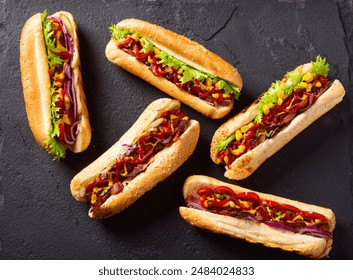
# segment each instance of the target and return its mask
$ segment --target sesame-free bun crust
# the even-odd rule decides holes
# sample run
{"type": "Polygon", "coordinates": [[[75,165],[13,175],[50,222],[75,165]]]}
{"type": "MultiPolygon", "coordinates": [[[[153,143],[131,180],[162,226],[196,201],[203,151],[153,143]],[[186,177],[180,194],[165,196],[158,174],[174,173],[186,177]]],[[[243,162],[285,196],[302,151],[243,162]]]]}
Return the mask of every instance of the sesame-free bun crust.
{"type": "MultiPolygon", "coordinates": [[[[162,27],[151,23],[136,19],[126,19],[115,25],[120,28],[126,28],[136,32],[149,39],[154,45],[177,58],[183,62],[198,69],[216,76],[227,81],[241,89],[242,87],[242,80],[238,70],[221,58],[198,43],[162,27]]],[[[211,118],[217,119],[222,117],[229,113],[233,106],[233,102],[228,106],[221,106],[215,107],[196,97],[189,94],[185,91],[180,89],[174,84],[161,77],[157,77],[149,70],[147,66],[140,62],[132,56],[117,48],[115,40],[110,40],[107,45],[105,52],[108,60],[155,86],[166,93],[201,113],[211,118]]]]}
{"type": "MultiPolygon", "coordinates": [[[[284,146],[291,140],[321,116],[330,110],[342,100],[345,94],[345,89],[339,80],[334,80],[332,84],[317,100],[309,109],[295,117],[289,124],[289,125],[272,138],[268,139],[250,151],[241,156],[234,161],[228,169],[227,165],[224,176],[230,179],[236,180],[240,180],[249,176],[264,162],[284,146]]],[[[217,164],[217,156],[219,152],[217,145],[220,141],[225,139],[238,129],[252,121],[256,115],[258,111],[260,97],[256,100],[247,108],[228,120],[217,129],[211,141],[210,154],[212,160],[217,164]]],[[[305,73],[311,69],[311,64],[304,64],[293,71],[299,71],[300,69],[305,73]]]]}
{"type": "MultiPolygon", "coordinates": [[[[198,122],[194,120],[190,120],[189,126],[177,141],[170,146],[165,148],[154,156],[153,160],[148,166],[145,171],[136,176],[132,180],[123,182],[124,188],[123,192],[117,195],[113,195],[94,212],[89,211],[89,216],[93,218],[105,218],[118,213],[129,206],[146,192],[152,189],[155,185],[168,177],[188,159],[195,149],[198,139],[200,131],[200,126],[198,122]]],[[[115,162],[117,158],[125,153],[127,148],[121,145],[132,143],[134,139],[140,135],[148,125],[158,118],[168,108],[173,108],[180,107],[180,101],[164,98],[152,102],[144,111],[128,131],[110,148],[103,154],[80,172],[72,179],[70,187],[72,194],[76,200],[83,202],[87,202],[85,197],[81,195],[82,188],[84,188],[99,176],[99,174],[108,171],[115,162]]]]}
{"type": "MultiPolygon", "coordinates": [[[[27,20],[22,30],[20,41],[20,62],[21,76],[24,98],[29,125],[34,137],[40,146],[45,148],[44,141],[49,138],[48,131],[52,127],[50,110],[51,105],[49,69],[46,50],[42,28],[41,13],[37,13],[27,20]]],[[[78,108],[80,119],[78,126],[79,133],[75,144],[65,146],[74,152],[81,152],[87,148],[91,139],[91,131],[86,100],[83,87],[79,55],[79,45],[77,31],[77,26],[72,15],[64,10],[51,15],[61,18],[68,32],[73,38],[75,51],[70,65],[73,70],[75,78],[74,83],[76,89],[78,108]]]]}
{"type": "MultiPolygon", "coordinates": [[[[332,247],[333,239],[327,239],[301,234],[294,233],[287,231],[271,227],[265,224],[212,213],[206,211],[185,207],[179,207],[180,216],[187,222],[193,226],[220,234],[225,234],[235,238],[243,239],[251,243],[257,243],[272,248],[278,248],[283,250],[293,252],[311,258],[317,259],[322,258],[328,255],[332,247]]],[[[285,204],[291,205],[305,211],[313,211],[322,214],[327,218],[331,232],[334,230],[336,222],[334,213],[331,209],[292,200],[264,193],[254,192],[259,195],[261,199],[266,199],[285,204]]],[[[218,180],[207,176],[195,175],[187,178],[183,187],[183,195],[185,199],[190,193],[194,193],[200,186],[207,186],[211,188],[219,186],[226,186],[232,189],[236,192],[254,191],[247,189],[218,180]]]]}

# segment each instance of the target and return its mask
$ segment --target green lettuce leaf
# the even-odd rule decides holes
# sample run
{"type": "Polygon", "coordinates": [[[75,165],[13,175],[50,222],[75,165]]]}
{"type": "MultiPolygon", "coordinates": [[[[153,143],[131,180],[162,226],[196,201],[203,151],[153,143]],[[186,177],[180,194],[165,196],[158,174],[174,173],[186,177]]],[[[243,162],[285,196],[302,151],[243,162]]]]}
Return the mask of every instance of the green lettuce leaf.
{"type": "Polygon", "coordinates": [[[65,158],[66,152],[66,150],[63,144],[54,138],[48,138],[44,143],[49,154],[55,155],[54,156],[54,160],[58,160],[62,158],[65,158]]]}
{"type": "Polygon", "coordinates": [[[235,139],[235,135],[233,132],[233,134],[229,136],[225,139],[220,141],[219,142],[216,147],[217,149],[221,151],[226,149],[229,144],[230,143],[235,139]]]}
{"type": "Polygon", "coordinates": [[[326,63],[326,58],[323,58],[319,55],[318,55],[315,62],[312,61],[311,63],[312,65],[312,72],[318,75],[322,75],[326,77],[328,76],[329,69],[329,65],[330,64],[326,63]]]}
{"type": "Polygon", "coordinates": [[[272,84],[268,90],[264,93],[259,102],[258,113],[254,119],[255,123],[261,123],[262,117],[263,117],[264,109],[263,109],[265,105],[277,103],[278,99],[278,95],[277,95],[279,91],[284,91],[285,93],[285,90],[281,84],[279,80],[275,81],[277,82],[272,83],[272,84]]]}
{"type": "Polygon", "coordinates": [[[300,70],[300,72],[297,73],[293,72],[288,72],[286,77],[292,81],[292,85],[291,86],[285,85],[287,86],[283,89],[286,95],[290,95],[295,89],[299,88],[299,85],[302,80],[303,75],[300,70]]]}
{"type": "MultiPolygon", "coordinates": [[[[254,119],[254,123],[261,123],[264,112],[264,106],[268,104],[276,104],[278,101],[278,92],[283,91],[286,95],[290,95],[296,88],[301,88],[300,82],[301,83],[303,79],[303,73],[300,71],[296,72],[286,72],[286,78],[292,82],[290,83],[282,83],[278,80],[271,84],[270,88],[263,94],[259,101],[258,112],[254,119]]],[[[322,58],[319,54],[316,58],[316,61],[312,61],[312,68],[311,72],[320,75],[327,76],[329,69],[329,65],[326,61],[326,58],[322,58]]],[[[223,150],[227,147],[229,143],[233,141],[235,136],[231,134],[226,140],[220,141],[217,147],[219,150],[223,150]]],[[[268,133],[271,134],[272,130],[268,133]]]]}
{"type": "MultiPolygon", "coordinates": [[[[287,72],[286,77],[293,83],[289,84],[285,83],[280,83],[279,80],[272,84],[270,88],[264,94],[261,98],[259,104],[259,108],[258,113],[255,118],[255,123],[261,123],[263,115],[263,109],[264,105],[269,104],[273,104],[277,103],[278,99],[278,92],[283,91],[286,95],[290,95],[296,88],[301,88],[300,83],[302,82],[303,74],[300,72],[294,73],[296,72],[287,72]]],[[[315,62],[312,61],[312,68],[311,72],[319,75],[328,76],[329,66],[326,62],[326,58],[323,58],[319,55],[318,55],[315,62]]]]}
{"type": "Polygon", "coordinates": [[[50,52],[48,54],[48,60],[49,68],[61,67],[63,64],[64,60],[60,57],[50,52]]]}
{"type": "MultiPolygon", "coordinates": [[[[185,83],[190,81],[194,79],[198,80],[202,82],[206,79],[211,79],[217,81],[220,88],[224,89],[226,95],[232,94],[234,99],[238,99],[240,95],[240,90],[237,86],[229,84],[227,81],[221,80],[210,74],[204,72],[186,64],[175,57],[169,54],[162,50],[159,50],[158,57],[163,61],[162,64],[164,66],[174,67],[176,69],[183,69],[182,77],[180,79],[180,83],[185,83]]],[[[126,29],[120,29],[113,25],[109,27],[109,29],[113,38],[119,39],[124,38],[128,36],[133,34],[133,32],[126,29]]],[[[144,40],[144,45],[141,52],[147,53],[150,51],[154,51],[156,47],[146,38],[138,34],[139,37],[144,40]]]]}
{"type": "Polygon", "coordinates": [[[51,117],[53,128],[51,132],[48,134],[52,137],[59,136],[60,132],[59,127],[59,122],[60,116],[58,112],[59,112],[60,108],[59,108],[54,104],[59,100],[59,96],[58,94],[54,95],[55,89],[53,88],[52,87],[50,91],[51,97],[51,117]]]}
{"type": "Polygon", "coordinates": [[[129,35],[133,34],[133,32],[132,32],[127,29],[120,29],[114,25],[113,25],[109,27],[109,29],[111,32],[111,36],[116,39],[119,39],[127,37],[129,35]]]}
{"type": "Polygon", "coordinates": [[[198,80],[202,82],[209,77],[209,75],[205,73],[190,66],[185,65],[181,68],[184,70],[183,73],[182,77],[180,80],[181,83],[185,83],[190,81],[194,79],[198,80]]]}
{"type": "Polygon", "coordinates": [[[57,160],[62,159],[60,158],[65,158],[66,153],[66,149],[64,145],[56,139],[60,134],[59,124],[60,120],[59,117],[60,117],[59,113],[59,109],[55,104],[58,100],[60,95],[54,94],[56,90],[52,87],[50,91],[51,95],[51,114],[52,126],[49,130],[48,133],[49,137],[44,143],[49,153],[50,154],[54,155],[54,159],[57,160]]]}
{"type": "Polygon", "coordinates": [[[48,64],[51,69],[55,67],[61,67],[63,63],[63,59],[60,56],[56,55],[50,51],[48,50],[53,50],[55,53],[56,47],[56,39],[52,39],[51,36],[53,33],[52,23],[51,20],[46,20],[47,10],[45,10],[42,14],[42,24],[45,43],[47,47],[48,64]]]}
{"type": "Polygon", "coordinates": [[[143,49],[142,47],[142,52],[144,53],[148,53],[150,51],[154,51],[155,47],[154,46],[150,41],[145,38],[143,38],[144,44],[143,49]]]}
{"type": "Polygon", "coordinates": [[[158,54],[158,57],[163,61],[162,65],[164,66],[168,66],[173,67],[177,69],[182,68],[186,66],[185,63],[182,62],[178,59],[171,55],[170,55],[164,51],[160,50],[158,54]]]}
{"type": "Polygon", "coordinates": [[[59,108],[55,105],[59,98],[59,94],[54,94],[56,89],[52,88],[50,89],[51,99],[51,116],[52,126],[49,130],[48,133],[49,137],[44,143],[49,153],[53,155],[55,160],[59,160],[61,158],[65,158],[66,153],[66,149],[65,146],[56,139],[60,134],[59,124],[60,122],[59,108]]]}
{"type": "Polygon", "coordinates": [[[220,88],[224,90],[225,94],[228,95],[233,94],[234,99],[238,99],[240,95],[240,89],[238,87],[228,83],[227,82],[223,80],[219,80],[217,83],[217,84],[220,88]]]}
{"type": "Polygon", "coordinates": [[[50,49],[55,50],[56,46],[55,42],[56,40],[50,38],[53,33],[52,25],[50,20],[46,20],[43,12],[42,17],[42,24],[44,37],[46,46],[50,49]]]}
{"type": "MultiPolygon", "coordinates": [[[[54,159],[58,160],[65,157],[66,153],[66,149],[64,145],[58,141],[55,137],[59,136],[60,132],[59,127],[59,108],[54,104],[59,100],[59,95],[54,94],[55,90],[52,84],[50,89],[51,101],[51,118],[52,126],[48,132],[49,138],[43,142],[45,146],[48,151],[48,153],[54,155],[54,159]]],[[[49,51],[48,49],[56,50],[56,40],[50,38],[53,32],[51,21],[46,19],[47,13],[46,9],[42,14],[42,25],[45,43],[47,48],[48,61],[49,68],[61,67],[63,63],[63,59],[49,51]]]]}
{"type": "Polygon", "coordinates": [[[44,22],[47,16],[48,11],[46,10],[48,9],[45,9],[42,14],[41,16],[42,22],[44,22]]]}

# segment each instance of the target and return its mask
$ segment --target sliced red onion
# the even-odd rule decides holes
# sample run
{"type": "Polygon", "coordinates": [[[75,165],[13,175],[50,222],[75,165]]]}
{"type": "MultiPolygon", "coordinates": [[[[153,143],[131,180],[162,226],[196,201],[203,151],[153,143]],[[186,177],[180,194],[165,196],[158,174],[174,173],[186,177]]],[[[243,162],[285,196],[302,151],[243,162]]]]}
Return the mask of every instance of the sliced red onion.
{"type": "Polygon", "coordinates": [[[77,127],[79,123],[79,121],[75,121],[70,130],[71,136],[71,140],[72,138],[75,142],[78,134],[78,130],[77,127]]]}
{"type": "Polygon", "coordinates": [[[71,69],[69,65],[68,64],[64,64],[64,65],[63,69],[66,77],[70,80],[72,80],[71,71],[71,69]]]}
{"type": "Polygon", "coordinates": [[[332,233],[326,230],[324,230],[315,225],[307,226],[304,225],[300,227],[297,223],[293,227],[288,224],[280,222],[270,220],[266,221],[260,219],[250,214],[242,216],[241,211],[234,209],[234,211],[227,211],[225,210],[220,212],[215,210],[214,211],[203,208],[199,203],[197,198],[191,194],[186,200],[187,206],[191,208],[202,210],[219,214],[223,215],[230,216],[246,220],[251,220],[255,222],[267,224],[265,225],[278,229],[289,231],[295,233],[310,235],[315,237],[324,238],[332,238],[332,233]]]}
{"type": "Polygon", "coordinates": [[[195,202],[189,201],[187,204],[188,207],[200,210],[205,210],[199,203],[195,202]]]}
{"type": "Polygon", "coordinates": [[[255,222],[261,222],[259,221],[263,218],[258,218],[260,217],[256,216],[249,214],[247,218],[245,219],[251,220],[255,222]]]}
{"type": "Polygon", "coordinates": [[[272,221],[264,221],[264,224],[268,225],[268,226],[284,230],[291,231],[291,232],[295,232],[295,230],[291,227],[283,223],[272,221]]]}
{"type": "Polygon", "coordinates": [[[301,229],[299,232],[300,233],[309,235],[317,237],[326,238],[332,238],[332,233],[331,233],[316,226],[306,226],[306,227],[301,229]]]}
{"type": "Polygon", "coordinates": [[[138,148],[138,146],[136,145],[126,144],[124,144],[121,146],[128,147],[128,149],[125,153],[126,156],[131,156],[138,148]]]}
{"type": "Polygon", "coordinates": [[[265,221],[264,223],[269,226],[280,229],[287,230],[293,232],[297,232],[295,233],[310,235],[315,237],[326,238],[332,238],[332,234],[328,231],[321,229],[317,226],[313,225],[309,226],[305,226],[301,228],[293,228],[287,224],[278,222],[270,221],[265,221]]]}
{"type": "Polygon", "coordinates": [[[69,98],[71,103],[73,106],[73,116],[74,122],[78,121],[78,110],[75,83],[74,85],[74,80],[75,76],[73,71],[72,70],[69,65],[65,64],[63,69],[65,74],[65,77],[68,79],[65,79],[64,89],[66,94],[69,98]]]}
{"type": "Polygon", "coordinates": [[[70,145],[74,144],[75,142],[75,140],[68,140],[65,132],[64,135],[64,139],[65,143],[69,144],[70,145]]]}
{"type": "Polygon", "coordinates": [[[65,79],[64,88],[64,90],[67,97],[68,95],[69,100],[70,98],[70,103],[73,103],[71,93],[71,87],[72,83],[71,79],[65,79]]]}
{"type": "Polygon", "coordinates": [[[161,140],[161,143],[165,145],[169,143],[171,141],[172,135],[172,133],[169,137],[161,140]]]}
{"type": "Polygon", "coordinates": [[[72,59],[74,51],[74,44],[73,39],[69,33],[68,32],[61,18],[56,16],[54,16],[50,17],[58,21],[60,24],[62,28],[63,34],[64,35],[66,48],[70,54],[70,58],[72,59]]]}
{"type": "Polygon", "coordinates": [[[74,121],[78,121],[79,115],[78,117],[78,112],[77,95],[75,85],[74,80],[75,82],[75,77],[74,72],[71,71],[72,82],[71,85],[72,102],[74,107],[73,111],[74,113],[74,121]]]}

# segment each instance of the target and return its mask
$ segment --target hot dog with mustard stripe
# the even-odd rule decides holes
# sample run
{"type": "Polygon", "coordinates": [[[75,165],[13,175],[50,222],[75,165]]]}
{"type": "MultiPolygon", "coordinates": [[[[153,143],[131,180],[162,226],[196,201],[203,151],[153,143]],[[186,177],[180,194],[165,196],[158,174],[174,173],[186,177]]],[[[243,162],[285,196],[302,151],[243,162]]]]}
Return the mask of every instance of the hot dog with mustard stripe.
{"type": "Polygon", "coordinates": [[[193,226],[221,234],[225,234],[236,238],[240,238],[252,243],[258,243],[271,248],[277,248],[296,253],[311,258],[322,258],[328,255],[332,247],[333,241],[333,231],[335,227],[335,215],[331,209],[254,191],[221,181],[207,176],[195,175],[187,178],[183,187],[183,193],[187,206],[178,208],[183,219],[193,226]]]}
{"type": "Polygon", "coordinates": [[[318,55],[316,60],[298,67],[294,70],[287,73],[283,79],[272,84],[270,88],[249,106],[237,115],[231,118],[217,129],[212,139],[210,153],[212,159],[216,164],[225,164],[225,177],[237,180],[244,179],[253,173],[263,162],[274,154],[313,122],[331,109],[342,100],[345,93],[345,89],[339,80],[328,80],[329,66],[325,59],[318,55]]]}
{"type": "Polygon", "coordinates": [[[20,61],[21,75],[24,98],[29,125],[38,144],[45,149],[57,159],[65,158],[67,148],[76,153],[84,151],[89,146],[91,139],[91,130],[81,74],[79,52],[79,45],[76,22],[69,12],[61,11],[47,17],[47,10],[43,13],[37,13],[27,20],[22,30],[20,42],[20,61]]]}
{"type": "Polygon", "coordinates": [[[150,83],[166,93],[205,115],[211,118],[220,118],[229,113],[233,106],[234,100],[238,99],[242,85],[242,80],[238,70],[221,58],[201,45],[185,37],[157,25],[137,19],[126,19],[110,27],[111,39],[106,47],[106,56],[108,60],[150,83]]]}
{"type": "Polygon", "coordinates": [[[93,218],[105,218],[118,213],[129,206],[145,193],[169,176],[186,161],[193,152],[197,143],[200,131],[200,126],[198,122],[189,118],[185,113],[180,110],[180,101],[164,98],[152,102],[144,111],[133,125],[110,149],[76,175],[71,182],[71,191],[76,200],[90,203],[89,216],[93,218]]]}

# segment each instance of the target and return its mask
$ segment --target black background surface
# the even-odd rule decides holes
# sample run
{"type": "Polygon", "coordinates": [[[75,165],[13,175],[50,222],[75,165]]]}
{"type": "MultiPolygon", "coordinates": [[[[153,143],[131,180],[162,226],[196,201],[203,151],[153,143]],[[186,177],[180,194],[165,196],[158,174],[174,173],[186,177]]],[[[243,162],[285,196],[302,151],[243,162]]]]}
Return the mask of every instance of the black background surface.
{"type": "Polygon", "coordinates": [[[344,101],[313,124],[267,161],[249,178],[235,183],[248,188],[334,209],[337,221],[330,259],[353,259],[353,211],[352,150],[352,69],[353,39],[352,1],[283,0],[231,1],[200,0],[186,1],[175,0],[123,1],[106,0],[98,1],[4,1],[0,2],[0,70],[1,80],[0,149],[1,153],[0,194],[0,259],[302,259],[297,255],[196,229],[185,223],[178,214],[178,207],[184,204],[181,192],[182,184],[187,176],[197,174],[209,175],[230,182],[223,177],[224,167],[215,165],[209,157],[209,145],[214,132],[223,122],[249,104],[274,81],[299,65],[314,59],[319,54],[326,56],[330,64],[330,77],[340,79],[347,91],[344,101]],[[200,121],[202,130],[196,150],[189,160],[170,177],[145,195],[129,208],[109,219],[95,221],[87,216],[88,206],[78,202],[71,196],[69,185],[72,177],[111,146],[135,121],[147,105],[155,99],[168,96],[142,80],[115,66],[106,59],[104,51],[110,37],[108,26],[129,17],[144,19],[163,26],[186,36],[202,44],[235,66],[242,75],[244,86],[241,97],[230,114],[221,120],[211,120],[184,105],[182,107],[191,117],[200,121]],[[68,153],[66,159],[57,162],[36,144],[28,125],[20,80],[19,61],[19,40],[21,30],[27,18],[46,9],[51,14],[60,10],[70,11],[78,24],[83,78],[93,132],[91,146],[81,154],[68,153]]]}

